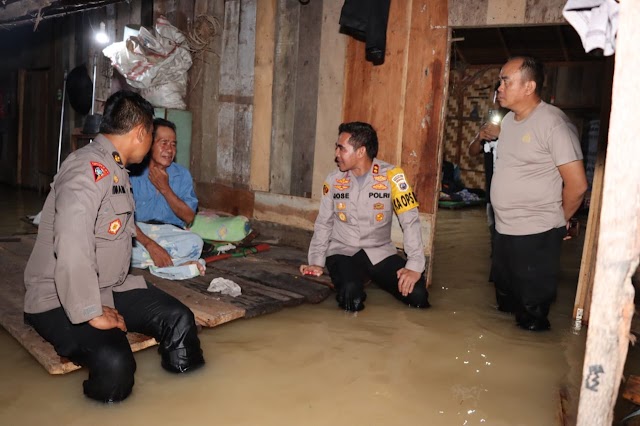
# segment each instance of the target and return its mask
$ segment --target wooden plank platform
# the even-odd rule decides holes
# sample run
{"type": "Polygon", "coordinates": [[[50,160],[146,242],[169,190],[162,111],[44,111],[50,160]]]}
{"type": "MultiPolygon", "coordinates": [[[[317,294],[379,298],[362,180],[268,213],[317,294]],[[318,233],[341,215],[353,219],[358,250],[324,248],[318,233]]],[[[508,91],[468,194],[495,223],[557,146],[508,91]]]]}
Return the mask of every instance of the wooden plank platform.
{"type": "MultiPolygon", "coordinates": [[[[274,247],[269,251],[244,258],[233,258],[209,264],[206,275],[183,281],[169,281],[151,275],[148,271],[133,269],[132,273],[144,276],[147,281],[180,300],[193,311],[198,326],[213,327],[240,318],[250,318],[278,311],[286,307],[297,306],[304,303],[319,303],[331,293],[331,282],[327,276],[310,278],[300,276],[298,266],[306,261],[306,253],[297,249],[286,247],[274,247]],[[207,292],[210,281],[217,277],[224,277],[237,283],[242,289],[242,295],[237,297],[207,292]]],[[[23,321],[23,303],[24,297],[23,272],[35,241],[35,235],[24,235],[18,240],[0,241],[0,324],[43,365],[50,374],[62,374],[81,368],[65,358],[58,356],[51,345],[43,339],[23,321]]],[[[157,344],[155,339],[135,333],[128,333],[128,339],[134,352],[157,344]]]]}

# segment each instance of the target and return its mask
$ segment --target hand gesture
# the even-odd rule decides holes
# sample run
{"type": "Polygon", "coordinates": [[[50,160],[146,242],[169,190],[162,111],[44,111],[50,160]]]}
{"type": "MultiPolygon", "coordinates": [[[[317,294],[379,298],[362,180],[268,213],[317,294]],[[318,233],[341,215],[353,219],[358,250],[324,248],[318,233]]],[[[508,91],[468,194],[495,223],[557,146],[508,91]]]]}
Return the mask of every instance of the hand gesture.
{"type": "Polygon", "coordinates": [[[401,294],[406,297],[412,292],[416,282],[420,279],[421,273],[405,268],[402,268],[397,271],[398,285],[398,289],[401,294]]]}
{"type": "Polygon", "coordinates": [[[123,318],[116,309],[106,306],[102,306],[103,313],[99,316],[92,319],[88,321],[89,325],[97,329],[104,330],[108,330],[112,329],[117,328],[125,332],[127,331],[126,325],[123,318]]]}
{"type": "Polygon", "coordinates": [[[300,273],[303,275],[307,275],[319,277],[319,276],[323,275],[324,271],[323,267],[318,266],[314,265],[301,265],[300,268],[300,273]]]}
{"type": "Polygon", "coordinates": [[[163,194],[170,189],[169,182],[169,178],[168,174],[164,168],[158,167],[157,165],[149,164],[149,180],[160,193],[163,194]]]}
{"type": "Polygon", "coordinates": [[[500,131],[500,126],[495,124],[490,123],[486,123],[481,126],[479,133],[480,140],[492,141],[497,139],[499,135],[500,131]]]}

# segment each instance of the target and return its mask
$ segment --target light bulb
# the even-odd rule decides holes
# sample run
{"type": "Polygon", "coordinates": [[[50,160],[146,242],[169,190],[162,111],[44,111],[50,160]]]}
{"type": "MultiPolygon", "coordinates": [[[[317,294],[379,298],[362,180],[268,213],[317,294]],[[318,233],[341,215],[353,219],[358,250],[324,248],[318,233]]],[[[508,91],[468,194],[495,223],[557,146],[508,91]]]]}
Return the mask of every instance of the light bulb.
{"type": "Polygon", "coordinates": [[[109,42],[109,38],[106,32],[106,27],[104,22],[100,22],[100,29],[95,35],[95,40],[100,44],[106,44],[109,42]]]}

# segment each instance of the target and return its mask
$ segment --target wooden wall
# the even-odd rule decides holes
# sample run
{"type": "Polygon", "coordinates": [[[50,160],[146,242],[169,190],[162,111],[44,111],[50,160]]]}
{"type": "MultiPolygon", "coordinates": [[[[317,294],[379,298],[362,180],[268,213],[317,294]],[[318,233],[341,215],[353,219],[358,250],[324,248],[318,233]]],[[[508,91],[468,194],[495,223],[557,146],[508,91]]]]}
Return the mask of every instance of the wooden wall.
{"type": "Polygon", "coordinates": [[[448,0],[449,6],[449,15],[448,24],[452,27],[473,27],[519,25],[553,24],[560,23],[566,23],[562,15],[562,10],[567,0],[448,0]]]}

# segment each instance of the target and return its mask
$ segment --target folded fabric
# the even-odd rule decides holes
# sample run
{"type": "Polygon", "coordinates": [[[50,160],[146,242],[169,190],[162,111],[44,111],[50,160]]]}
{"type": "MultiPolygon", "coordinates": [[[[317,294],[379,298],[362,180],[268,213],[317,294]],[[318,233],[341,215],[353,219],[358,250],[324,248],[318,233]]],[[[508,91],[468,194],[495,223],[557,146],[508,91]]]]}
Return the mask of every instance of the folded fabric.
{"type": "Polygon", "coordinates": [[[241,295],[241,287],[236,283],[228,279],[220,277],[215,278],[211,281],[207,291],[212,292],[217,292],[234,297],[241,295]]]}
{"type": "MultiPolygon", "coordinates": [[[[158,277],[169,280],[182,280],[192,278],[200,275],[199,267],[195,264],[191,263],[178,266],[162,267],[150,266],[149,269],[150,273],[158,277]]],[[[200,259],[198,261],[201,265],[206,266],[204,260],[200,259]]]]}
{"type": "Polygon", "coordinates": [[[251,231],[251,226],[249,220],[243,216],[219,216],[208,213],[198,213],[195,218],[193,224],[190,229],[190,231],[200,236],[203,240],[214,241],[220,241],[235,242],[240,241],[246,237],[251,231]]]}

